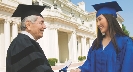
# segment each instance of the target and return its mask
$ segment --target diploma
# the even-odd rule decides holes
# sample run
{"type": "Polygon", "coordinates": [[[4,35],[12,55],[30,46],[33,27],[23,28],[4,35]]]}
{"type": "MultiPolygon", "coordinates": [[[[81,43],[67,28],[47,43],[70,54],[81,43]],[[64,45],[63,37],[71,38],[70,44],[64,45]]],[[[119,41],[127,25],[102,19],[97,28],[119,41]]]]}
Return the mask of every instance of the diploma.
{"type": "Polygon", "coordinates": [[[67,72],[68,67],[71,65],[72,61],[70,60],[68,60],[65,65],[61,70],[58,71],[61,72],[67,72]]]}

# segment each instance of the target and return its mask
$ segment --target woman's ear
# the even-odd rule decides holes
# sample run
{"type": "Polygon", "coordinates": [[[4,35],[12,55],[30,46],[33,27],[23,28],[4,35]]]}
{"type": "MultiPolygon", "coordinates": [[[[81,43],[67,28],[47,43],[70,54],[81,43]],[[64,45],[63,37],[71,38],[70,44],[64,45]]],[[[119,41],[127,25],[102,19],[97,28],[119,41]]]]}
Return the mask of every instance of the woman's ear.
{"type": "Polygon", "coordinates": [[[31,30],[31,27],[30,29],[31,25],[31,21],[28,21],[28,19],[25,23],[26,28],[29,30],[31,30]]]}

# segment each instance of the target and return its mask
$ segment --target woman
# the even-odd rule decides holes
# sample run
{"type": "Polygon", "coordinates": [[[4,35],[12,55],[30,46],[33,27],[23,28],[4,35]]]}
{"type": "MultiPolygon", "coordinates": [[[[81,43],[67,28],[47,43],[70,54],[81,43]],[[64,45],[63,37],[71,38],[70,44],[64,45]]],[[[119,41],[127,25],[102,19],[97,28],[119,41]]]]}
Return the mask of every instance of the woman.
{"type": "Polygon", "coordinates": [[[83,65],[74,70],[69,71],[72,72],[133,72],[133,53],[133,40],[125,34],[124,33],[119,25],[119,24],[116,19],[117,17],[116,11],[117,12],[122,10],[116,1],[112,1],[114,2],[109,2],[93,5],[93,7],[97,10],[96,17],[97,24],[98,30],[97,38],[94,41],[91,48],[90,49],[88,53],[87,59],[83,65]]]}

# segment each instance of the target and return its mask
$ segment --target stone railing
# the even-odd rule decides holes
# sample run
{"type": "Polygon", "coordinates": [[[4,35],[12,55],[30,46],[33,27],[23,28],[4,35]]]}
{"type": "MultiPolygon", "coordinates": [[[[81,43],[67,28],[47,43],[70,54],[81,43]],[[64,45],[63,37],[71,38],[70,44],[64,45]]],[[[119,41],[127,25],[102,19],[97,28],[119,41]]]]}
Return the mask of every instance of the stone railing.
{"type": "Polygon", "coordinates": [[[79,29],[81,29],[82,31],[82,29],[86,31],[91,31],[91,29],[90,28],[83,25],[81,25],[80,27],[79,25],[79,29]]]}
{"type": "Polygon", "coordinates": [[[70,16],[59,11],[55,9],[54,10],[50,9],[46,9],[42,12],[42,16],[43,15],[47,17],[50,17],[48,16],[58,18],[62,19],[66,21],[66,20],[77,24],[82,25],[81,20],[77,20],[77,18],[73,17],[70,16]]]}
{"type": "Polygon", "coordinates": [[[71,2],[67,0],[58,0],[63,3],[69,7],[75,10],[80,13],[84,14],[84,15],[88,14],[88,12],[83,10],[71,2]]]}
{"type": "Polygon", "coordinates": [[[66,20],[69,21],[76,22],[76,18],[74,18],[63,13],[58,11],[59,10],[54,9],[56,10],[46,9],[42,12],[42,16],[43,15],[46,17],[53,17],[65,20],[66,22],[66,20]]]}
{"type": "Polygon", "coordinates": [[[19,4],[18,0],[3,0],[0,2],[14,7],[17,7],[18,3],[19,4]]]}
{"type": "Polygon", "coordinates": [[[42,13],[42,14],[44,17],[48,17],[60,19],[65,21],[69,21],[69,22],[77,25],[79,29],[83,29],[85,31],[91,31],[92,28],[90,27],[88,27],[82,24],[77,21],[77,18],[73,17],[72,17],[61,12],[57,10],[45,9],[42,13]]]}

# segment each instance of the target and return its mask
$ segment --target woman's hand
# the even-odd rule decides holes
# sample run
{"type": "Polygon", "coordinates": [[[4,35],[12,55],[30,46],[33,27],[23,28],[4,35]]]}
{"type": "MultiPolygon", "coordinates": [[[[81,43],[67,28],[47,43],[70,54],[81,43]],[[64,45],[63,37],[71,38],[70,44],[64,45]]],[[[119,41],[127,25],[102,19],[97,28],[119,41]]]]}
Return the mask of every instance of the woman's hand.
{"type": "Polygon", "coordinates": [[[78,68],[74,69],[71,69],[70,72],[80,72],[82,71],[78,68]]]}

